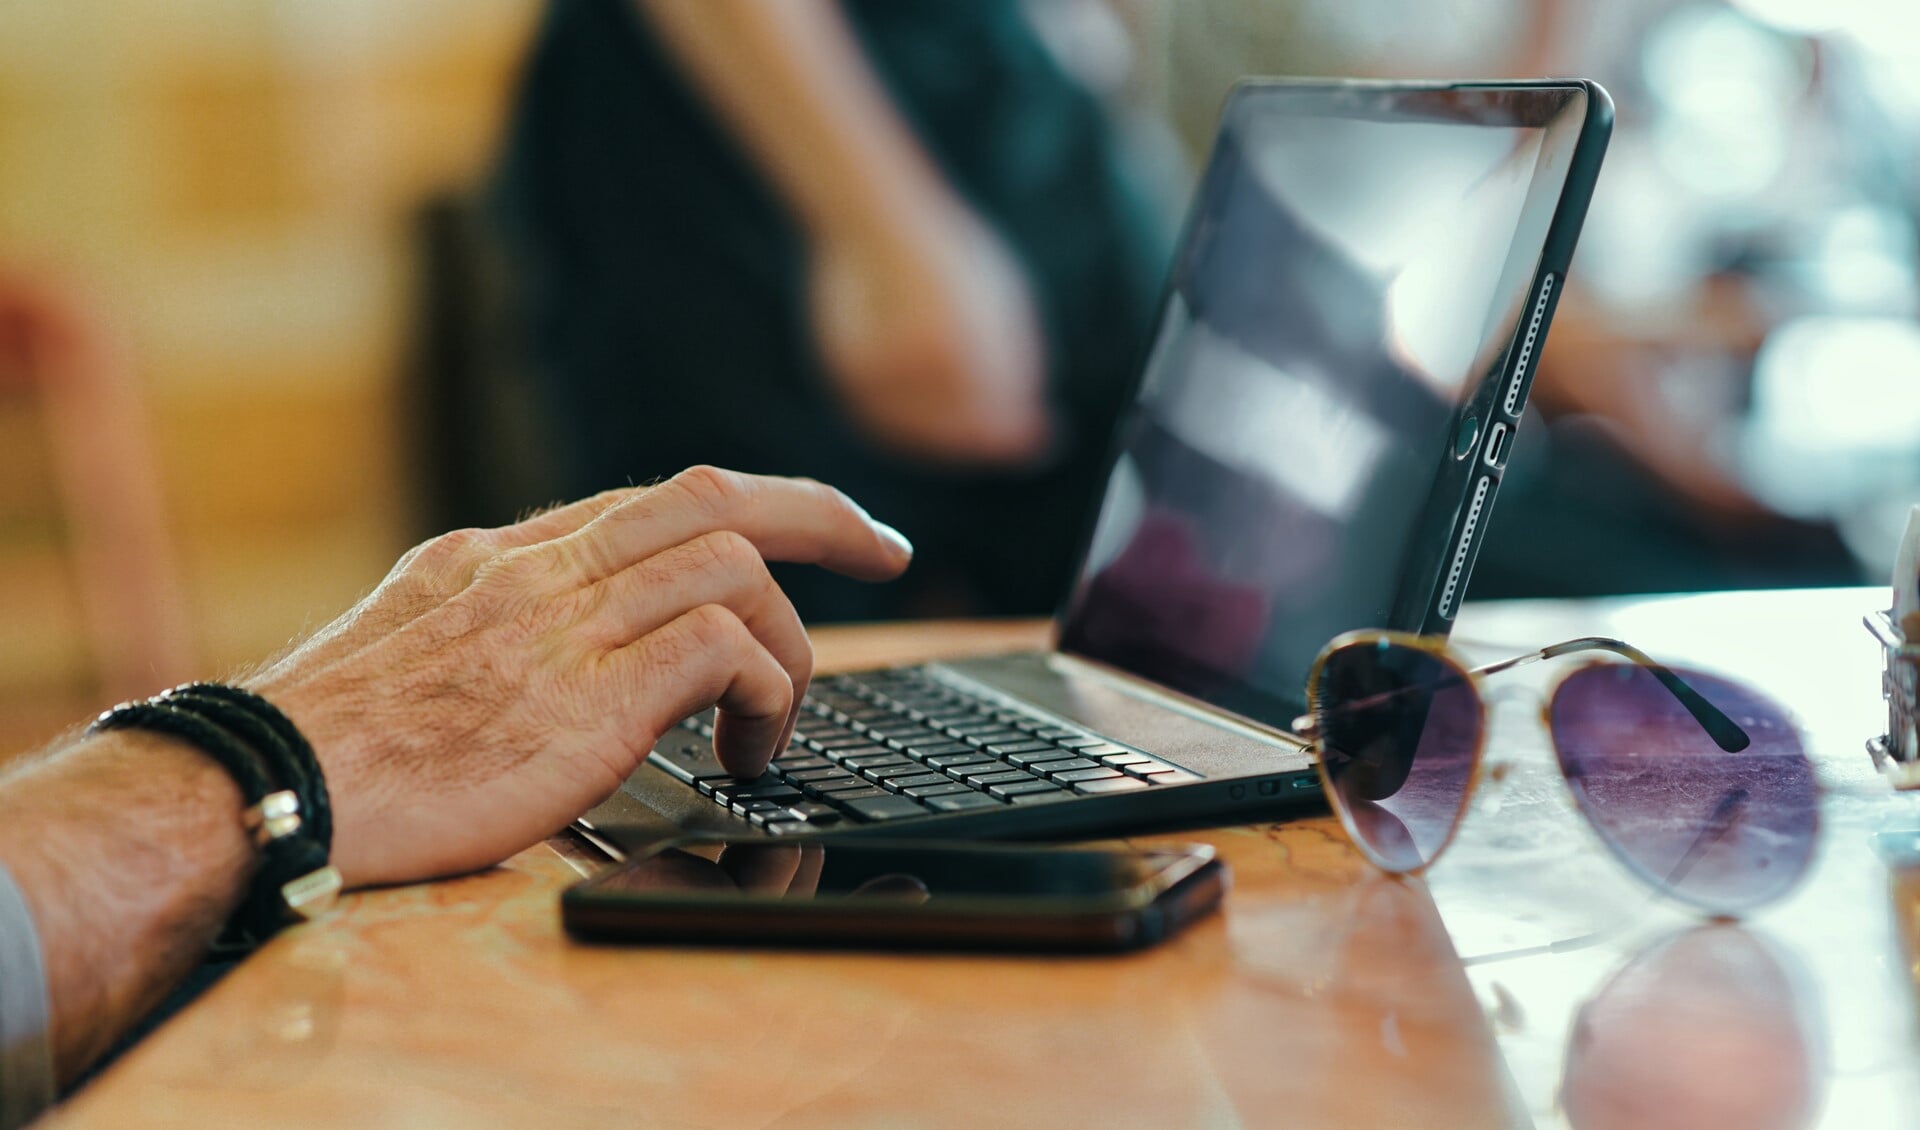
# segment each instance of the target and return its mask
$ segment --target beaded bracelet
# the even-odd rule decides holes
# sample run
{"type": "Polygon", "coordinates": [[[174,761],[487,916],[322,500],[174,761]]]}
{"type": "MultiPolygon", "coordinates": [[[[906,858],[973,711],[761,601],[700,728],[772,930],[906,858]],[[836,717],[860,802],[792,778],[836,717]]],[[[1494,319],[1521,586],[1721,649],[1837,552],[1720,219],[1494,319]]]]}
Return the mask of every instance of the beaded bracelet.
{"type": "Polygon", "coordinates": [[[343,884],[339,872],[328,863],[332,821],[323,775],[310,746],[288,718],[260,696],[221,684],[200,683],[179,687],[144,701],[124,704],[101,714],[87,732],[142,729],[185,740],[222,766],[240,788],[246,808],[242,818],[261,851],[261,863],[247,895],[235,913],[217,949],[254,948],[288,924],[317,917],[332,906],[343,884]]]}

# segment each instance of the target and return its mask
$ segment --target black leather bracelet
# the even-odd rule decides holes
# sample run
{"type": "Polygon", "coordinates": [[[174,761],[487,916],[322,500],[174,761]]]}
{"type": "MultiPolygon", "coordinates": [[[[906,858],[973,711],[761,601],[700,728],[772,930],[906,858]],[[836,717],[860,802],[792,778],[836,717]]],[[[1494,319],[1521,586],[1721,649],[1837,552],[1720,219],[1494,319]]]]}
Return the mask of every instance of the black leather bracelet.
{"type": "Polygon", "coordinates": [[[318,760],[310,744],[286,715],[264,698],[246,690],[219,683],[193,683],[164,692],[158,700],[186,708],[234,732],[266,760],[269,773],[292,788],[299,797],[302,820],[323,849],[330,850],[332,829],[330,798],[318,760]]]}
{"type": "MultiPolygon", "coordinates": [[[[317,916],[331,907],[341,887],[341,877],[328,861],[331,821],[307,819],[308,797],[326,797],[319,767],[303,737],[298,740],[304,759],[291,750],[277,724],[204,689],[219,684],[196,684],[192,695],[183,688],[145,701],[125,704],[100,715],[88,732],[141,729],[183,739],[220,764],[237,783],[246,805],[244,821],[261,849],[261,864],[246,895],[216,949],[253,949],[287,924],[317,916]]],[[[268,705],[271,715],[291,729],[291,722],[268,705]]]]}
{"type": "Polygon", "coordinates": [[[259,758],[216,725],[193,713],[155,699],[119,705],[101,715],[89,726],[88,733],[121,730],[144,730],[182,739],[219,763],[234,780],[248,806],[256,805],[275,788],[259,758]]]}

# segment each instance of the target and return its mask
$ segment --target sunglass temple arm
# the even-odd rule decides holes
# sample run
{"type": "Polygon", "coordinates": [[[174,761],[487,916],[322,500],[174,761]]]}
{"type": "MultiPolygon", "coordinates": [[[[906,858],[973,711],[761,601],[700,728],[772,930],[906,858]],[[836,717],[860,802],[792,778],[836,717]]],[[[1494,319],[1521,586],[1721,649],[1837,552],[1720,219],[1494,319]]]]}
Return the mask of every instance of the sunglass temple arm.
{"type": "Polygon", "coordinates": [[[1744,730],[1668,668],[1656,662],[1643,652],[1621,640],[1603,637],[1582,637],[1546,647],[1538,651],[1474,669],[1471,675],[1484,677],[1543,660],[1588,650],[1605,650],[1627,657],[1646,669],[1683,705],[1723,751],[1738,752],[1751,745],[1751,740],[1744,730]]]}

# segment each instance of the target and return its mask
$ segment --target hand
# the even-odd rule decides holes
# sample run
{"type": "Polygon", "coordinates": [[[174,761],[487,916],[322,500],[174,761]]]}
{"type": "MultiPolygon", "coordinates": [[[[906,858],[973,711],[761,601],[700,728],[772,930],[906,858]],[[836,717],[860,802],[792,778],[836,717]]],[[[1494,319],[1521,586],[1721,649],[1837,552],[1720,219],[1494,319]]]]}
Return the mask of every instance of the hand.
{"type": "Polygon", "coordinates": [[[796,613],[767,571],[766,560],[815,563],[867,581],[894,578],[911,560],[909,543],[835,490],[815,482],[742,475],[703,466],[655,487],[609,492],[502,529],[454,531],[409,551],[371,596],[247,684],[284,710],[312,741],[327,778],[335,819],[333,860],[350,886],[409,881],[488,866],[550,834],[618,788],[665,731],[689,715],[717,703],[716,755],[736,775],[756,776],[789,737],[812,669],[812,649],[796,613]]]}
{"type": "Polygon", "coordinates": [[[821,234],[814,240],[809,279],[812,328],[823,363],[857,425],[882,446],[905,455],[943,463],[1016,464],[1038,459],[1048,443],[1049,424],[1044,399],[1043,346],[1027,285],[1010,253],[993,233],[958,204],[925,209],[911,222],[877,220],[821,234]]]}

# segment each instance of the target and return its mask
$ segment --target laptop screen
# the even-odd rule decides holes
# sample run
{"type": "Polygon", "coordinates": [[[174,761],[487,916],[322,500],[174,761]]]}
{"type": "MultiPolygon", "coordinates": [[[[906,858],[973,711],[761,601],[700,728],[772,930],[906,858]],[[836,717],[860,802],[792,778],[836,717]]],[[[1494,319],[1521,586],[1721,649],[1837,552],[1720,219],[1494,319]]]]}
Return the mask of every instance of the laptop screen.
{"type": "Polygon", "coordinates": [[[1461,421],[1463,404],[1501,364],[1528,295],[1586,106],[1582,90],[1430,90],[1277,84],[1236,89],[1197,192],[1137,398],[1120,431],[1117,454],[1086,555],[1063,616],[1060,647],[1281,728],[1301,711],[1310,661],[1332,636],[1358,627],[1418,628],[1434,577],[1408,578],[1410,554],[1461,421]],[[1419,600],[1404,600],[1403,586],[1425,584],[1419,600]]]}

